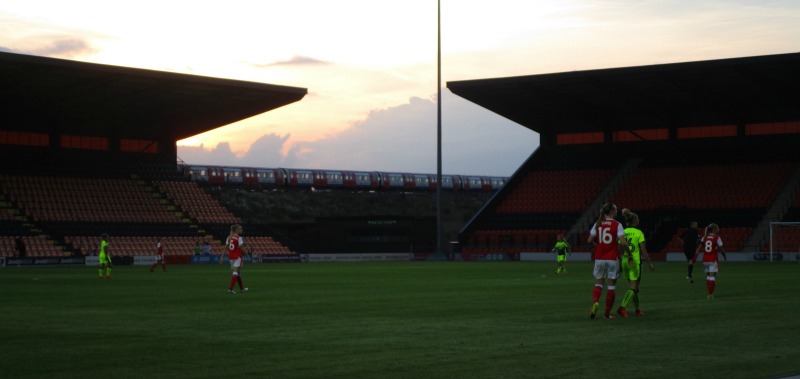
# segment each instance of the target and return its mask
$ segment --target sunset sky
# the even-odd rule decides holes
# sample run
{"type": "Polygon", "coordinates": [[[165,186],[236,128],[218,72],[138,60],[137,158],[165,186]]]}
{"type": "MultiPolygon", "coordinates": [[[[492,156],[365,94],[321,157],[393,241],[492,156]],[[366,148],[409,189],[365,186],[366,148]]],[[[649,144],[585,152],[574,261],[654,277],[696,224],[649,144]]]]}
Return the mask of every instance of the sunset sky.
{"type": "MultiPolygon", "coordinates": [[[[433,0],[267,0],[187,1],[155,0],[73,1],[7,0],[0,2],[0,51],[308,88],[309,94],[299,102],[179,142],[178,157],[189,163],[222,165],[428,172],[436,172],[436,62],[437,2],[433,0]]],[[[452,81],[772,54],[800,51],[800,3],[796,1],[715,1],[491,0],[442,0],[442,84],[452,81]]],[[[539,144],[537,134],[444,90],[442,95],[444,172],[454,174],[511,175],[539,144]]]]}

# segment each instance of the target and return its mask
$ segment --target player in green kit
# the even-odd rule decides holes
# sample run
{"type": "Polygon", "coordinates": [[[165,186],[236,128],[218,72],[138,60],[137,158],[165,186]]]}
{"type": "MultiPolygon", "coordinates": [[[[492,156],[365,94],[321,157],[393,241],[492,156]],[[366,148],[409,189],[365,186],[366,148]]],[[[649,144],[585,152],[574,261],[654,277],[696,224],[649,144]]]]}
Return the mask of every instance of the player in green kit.
{"type": "Polygon", "coordinates": [[[99,278],[111,279],[111,267],[112,265],[111,256],[109,252],[108,239],[108,234],[103,233],[99,249],[99,278]],[[105,276],[102,274],[105,268],[105,276]]]}
{"type": "Polygon", "coordinates": [[[557,238],[557,242],[551,252],[557,252],[557,262],[558,266],[556,272],[558,274],[562,273],[567,273],[564,263],[566,260],[566,255],[570,252],[570,248],[569,244],[565,240],[563,234],[559,234],[557,238]]]}
{"type": "Polygon", "coordinates": [[[632,299],[637,317],[645,314],[640,310],[639,295],[639,286],[641,278],[641,259],[642,255],[648,263],[651,271],[655,270],[654,266],[647,252],[645,239],[643,233],[638,229],[639,221],[638,215],[627,209],[623,209],[622,214],[625,220],[626,227],[624,231],[628,246],[622,258],[622,272],[629,281],[630,287],[623,297],[621,304],[617,311],[620,316],[624,318],[628,317],[626,307],[632,299]]]}

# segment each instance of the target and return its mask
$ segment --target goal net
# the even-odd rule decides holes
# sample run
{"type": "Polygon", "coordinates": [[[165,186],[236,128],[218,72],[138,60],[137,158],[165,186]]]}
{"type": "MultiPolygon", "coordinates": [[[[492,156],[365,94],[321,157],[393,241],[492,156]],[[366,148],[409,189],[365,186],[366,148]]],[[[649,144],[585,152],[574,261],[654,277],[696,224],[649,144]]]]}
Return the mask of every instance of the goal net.
{"type": "Polygon", "coordinates": [[[769,247],[768,253],[763,254],[762,259],[774,261],[779,260],[797,260],[800,256],[800,222],[770,222],[769,247]]]}

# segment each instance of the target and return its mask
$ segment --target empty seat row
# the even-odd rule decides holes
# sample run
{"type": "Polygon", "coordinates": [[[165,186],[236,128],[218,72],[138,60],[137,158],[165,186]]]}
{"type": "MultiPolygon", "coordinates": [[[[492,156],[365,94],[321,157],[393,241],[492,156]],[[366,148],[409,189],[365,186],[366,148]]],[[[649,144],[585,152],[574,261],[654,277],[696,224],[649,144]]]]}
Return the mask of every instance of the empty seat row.
{"type": "Polygon", "coordinates": [[[615,202],[631,209],[644,210],[678,208],[701,209],[766,208],[771,205],[775,197],[787,180],[791,169],[789,164],[751,164],[747,165],[727,166],[722,165],[710,166],[640,168],[631,175],[614,197],[615,202]]]}
{"type": "Polygon", "coordinates": [[[614,170],[575,170],[571,171],[537,172],[528,172],[520,183],[502,200],[497,209],[498,213],[553,212],[575,212],[584,210],[613,176],[614,170]]]}
{"type": "Polygon", "coordinates": [[[242,221],[194,182],[182,182],[156,181],[154,183],[163,193],[192,218],[201,223],[225,223],[229,224],[240,223],[242,221]]]}

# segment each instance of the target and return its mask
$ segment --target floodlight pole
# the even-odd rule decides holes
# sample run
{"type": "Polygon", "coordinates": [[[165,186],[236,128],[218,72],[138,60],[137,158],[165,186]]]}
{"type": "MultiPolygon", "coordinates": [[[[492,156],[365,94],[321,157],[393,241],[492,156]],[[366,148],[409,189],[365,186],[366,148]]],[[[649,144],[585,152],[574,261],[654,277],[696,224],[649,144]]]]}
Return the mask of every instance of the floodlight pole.
{"type": "Polygon", "coordinates": [[[442,114],[441,67],[441,0],[437,0],[437,92],[437,148],[436,205],[437,231],[437,238],[436,255],[443,253],[442,245],[443,236],[441,200],[442,180],[442,114]]]}

